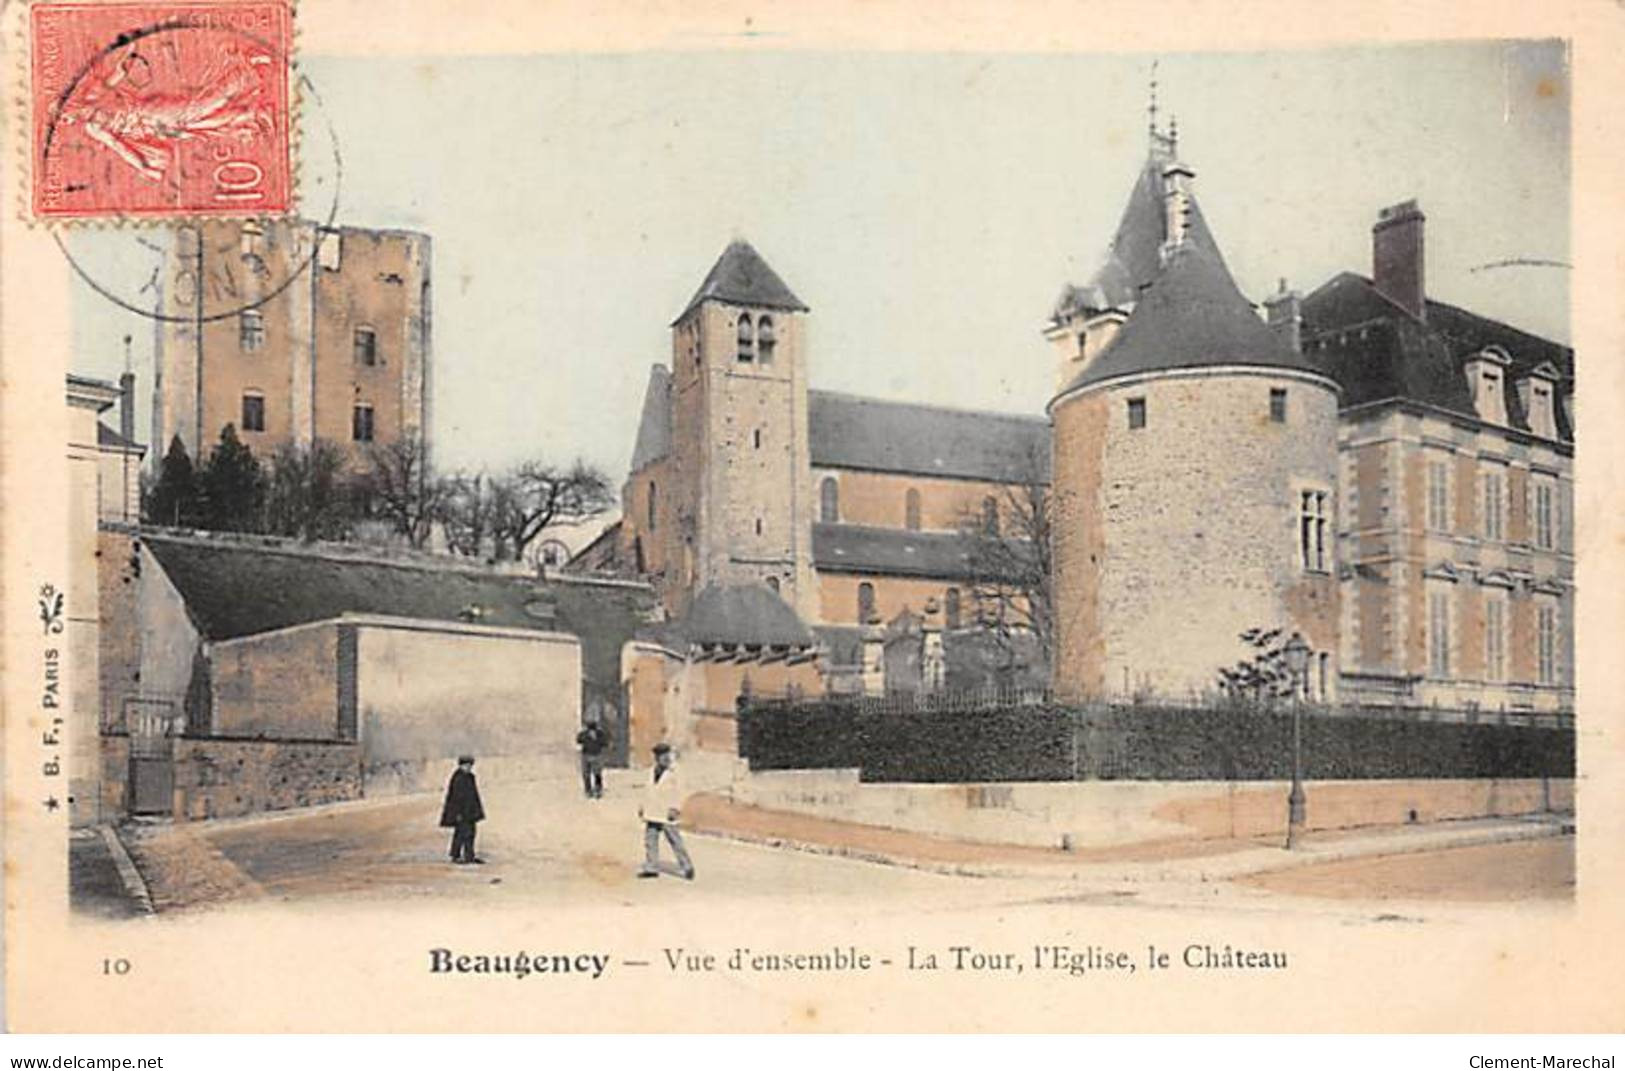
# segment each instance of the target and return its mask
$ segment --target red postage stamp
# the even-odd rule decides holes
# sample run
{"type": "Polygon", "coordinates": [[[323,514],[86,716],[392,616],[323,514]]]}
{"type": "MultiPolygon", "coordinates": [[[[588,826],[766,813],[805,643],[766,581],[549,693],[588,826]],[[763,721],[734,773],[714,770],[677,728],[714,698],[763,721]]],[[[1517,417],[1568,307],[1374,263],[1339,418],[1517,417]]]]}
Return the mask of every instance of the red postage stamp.
{"type": "Polygon", "coordinates": [[[31,9],[33,213],[39,219],[151,218],[278,215],[292,209],[290,56],[293,15],[288,4],[277,0],[219,0],[207,3],[40,3],[31,9]]]}

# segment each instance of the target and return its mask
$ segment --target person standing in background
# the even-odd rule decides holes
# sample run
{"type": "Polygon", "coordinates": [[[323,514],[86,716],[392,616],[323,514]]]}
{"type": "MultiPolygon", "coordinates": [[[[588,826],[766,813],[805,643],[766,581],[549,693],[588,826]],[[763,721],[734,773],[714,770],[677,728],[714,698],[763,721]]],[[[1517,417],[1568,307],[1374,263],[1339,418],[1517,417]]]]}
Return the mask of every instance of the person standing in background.
{"type": "Polygon", "coordinates": [[[576,741],[581,753],[581,769],[585,794],[588,799],[602,799],[604,754],[610,743],[609,733],[602,725],[601,717],[596,710],[590,710],[587,716],[587,723],[577,734],[576,741]]]}

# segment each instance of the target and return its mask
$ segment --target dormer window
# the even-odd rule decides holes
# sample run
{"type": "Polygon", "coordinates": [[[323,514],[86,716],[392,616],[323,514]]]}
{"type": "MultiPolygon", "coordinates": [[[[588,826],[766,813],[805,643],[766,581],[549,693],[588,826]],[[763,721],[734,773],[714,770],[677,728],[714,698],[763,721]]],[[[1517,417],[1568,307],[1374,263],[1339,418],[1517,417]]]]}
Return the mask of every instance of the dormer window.
{"type": "Polygon", "coordinates": [[[1489,346],[1471,356],[1464,365],[1475,410],[1480,419],[1493,424],[1506,425],[1508,421],[1505,397],[1505,373],[1511,361],[1505,350],[1497,346],[1489,346]]]}
{"type": "Polygon", "coordinates": [[[1534,369],[1517,384],[1529,429],[1535,435],[1550,439],[1557,438],[1555,402],[1556,387],[1560,374],[1555,366],[1546,361],[1534,369]]]}
{"type": "Polygon", "coordinates": [[[755,358],[753,325],[749,316],[742,313],[738,321],[737,328],[737,359],[739,363],[752,363],[755,358]]]}

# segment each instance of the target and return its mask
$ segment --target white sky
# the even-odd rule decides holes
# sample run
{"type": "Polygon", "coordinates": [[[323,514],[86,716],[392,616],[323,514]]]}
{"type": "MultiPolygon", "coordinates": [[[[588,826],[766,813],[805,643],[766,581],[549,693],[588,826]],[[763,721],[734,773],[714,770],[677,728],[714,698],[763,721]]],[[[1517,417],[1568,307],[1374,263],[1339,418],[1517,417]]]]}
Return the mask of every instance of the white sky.
{"type": "MultiPolygon", "coordinates": [[[[730,237],[747,236],[809,306],[812,385],[907,400],[1039,414],[1053,384],[1053,362],[1039,329],[1062,283],[1087,277],[1105,246],[1145,152],[1147,56],[780,53],[776,52],[464,57],[437,61],[304,57],[340,141],[344,164],[342,223],[427,230],[434,237],[434,436],[442,463],[469,467],[582,454],[621,478],[628,462],[649,364],[667,359],[668,327],[730,237]]],[[[1177,113],[1182,157],[1195,169],[1197,195],[1243,291],[1257,301],[1283,276],[1305,292],[1341,269],[1369,273],[1369,228],[1379,207],[1414,196],[1426,211],[1429,295],[1568,342],[1569,273],[1552,267],[1471,268],[1508,259],[1569,260],[1569,84],[1561,45],[1488,43],[1160,57],[1162,114],[1177,113]]],[[[121,335],[132,333],[143,401],[151,382],[151,326],[79,285],[75,371],[112,377],[122,369],[121,335]]]]}

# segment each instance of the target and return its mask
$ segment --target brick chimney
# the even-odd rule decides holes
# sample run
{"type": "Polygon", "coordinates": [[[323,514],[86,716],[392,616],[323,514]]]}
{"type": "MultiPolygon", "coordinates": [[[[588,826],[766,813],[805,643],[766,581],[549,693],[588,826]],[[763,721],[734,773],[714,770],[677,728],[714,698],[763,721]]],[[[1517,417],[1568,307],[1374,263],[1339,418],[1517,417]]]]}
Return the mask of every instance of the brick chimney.
{"type": "Polygon", "coordinates": [[[121,436],[128,442],[134,442],[135,412],[135,378],[132,372],[125,372],[120,377],[119,427],[121,436]]]}
{"type": "Polygon", "coordinates": [[[1381,209],[1373,231],[1373,280],[1377,290],[1420,320],[1425,319],[1425,265],[1424,232],[1425,217],[1414,199],[1381,209]]]}

